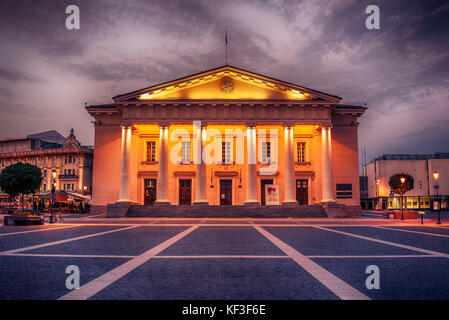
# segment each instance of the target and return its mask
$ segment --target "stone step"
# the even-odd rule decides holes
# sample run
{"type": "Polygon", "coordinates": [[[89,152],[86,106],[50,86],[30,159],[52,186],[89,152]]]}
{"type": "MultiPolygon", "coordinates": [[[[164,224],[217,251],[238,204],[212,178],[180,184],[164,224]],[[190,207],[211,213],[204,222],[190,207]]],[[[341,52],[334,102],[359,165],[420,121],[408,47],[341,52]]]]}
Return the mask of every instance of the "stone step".
{"type": "Polygon", "coordinates": [[[244,218],[259,217],[273,218],[294,217],[327,217],[324,208],[319,205],[290,207],[276,206],[262,206],[258,207],[236,206],[155,206],[133,205],[128,209],[127,217],[176,217],[193,218],[234,217],[244,218]]]}

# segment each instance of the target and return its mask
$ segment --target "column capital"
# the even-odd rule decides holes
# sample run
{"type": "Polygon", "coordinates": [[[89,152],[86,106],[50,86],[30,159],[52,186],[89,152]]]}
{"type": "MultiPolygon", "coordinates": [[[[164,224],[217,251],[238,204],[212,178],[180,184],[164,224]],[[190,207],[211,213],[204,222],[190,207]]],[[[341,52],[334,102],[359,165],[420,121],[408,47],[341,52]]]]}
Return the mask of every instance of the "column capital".
{"type": "Polygon", "coordinates": [[[199,121],[193,121],[193,126],[194,126],[198,123],[200,123],[202,129],[205,128],[207,128],[208,124],[209,125],[207,121],[197,120],[199,121]]]}
{"type": "Polygon", "coordinates": [[[170,127],[170,123],[168,122],[158,122],[158,126],[162,128],[166,128],[170,127]]]}
{"type": "Polygon", "coordinates": [[[294,122],[286,122],[283,124],[284,128],[291,128],[295,127],[296,123],[294,122]]]}
{"type": "Polygon", "coordinates": [[[256,128],[257,124],[257,122],[246,122],[245,125],[247,128],[256,128]]]}

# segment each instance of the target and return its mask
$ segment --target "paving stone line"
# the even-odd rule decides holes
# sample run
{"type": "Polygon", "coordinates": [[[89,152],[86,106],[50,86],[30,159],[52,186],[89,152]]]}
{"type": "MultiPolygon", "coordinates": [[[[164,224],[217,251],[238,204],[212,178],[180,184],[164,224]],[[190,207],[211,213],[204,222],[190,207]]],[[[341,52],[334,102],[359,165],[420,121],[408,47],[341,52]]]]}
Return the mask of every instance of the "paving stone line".
{"type": "Polygon", "coordinates": [[[84,239],[107,234],[126,230],[131,229],[137,228],[139,226],[131,226],[129,227],[121,228],[98,233],[90,234],[82,236],[51,242],[21,248],[0,252],[0,256],[6,255],[10,255],[18,252],[31,250],[49,246],[65,243],[84,239]]]}
{"type": "Polygon", "coordinates": [[[439,234],[431,233],[427,232],[417,231],[405,229],[397,229],[393,227],[387,227],[373,226],[373,227],[381,229],[398,231],[405,232],[421,234],[425,235],[429,235],[433,236],[449,238],[449,235],[439,234]]]}
{"type": "Polygon", "coordinates": [[[0,234],[0,236],[7,236],[11,235],[24,234],[29,233],[46,231],[53,230],[58,230],[70,228],[79,227],[83,225],[69,225],[67,226],[55,228],[44,228],[36,230],[25,231],[6,233],[0,234]]]}
{"type": "Polygon", "coordinates": [[[447,254],[431,250],[424,249],[407,245],[405,245],[393,242],[378,239],[359,235],[342,231],[320,227],[315,226],[315,228],[328,231],[342,234],[357,238],[358,238],[375,242],[384,244],[401,248],[408,249],[414,251],[420,252],[435,256],[449,258],[449,254],[447,254]]]}
{"type": "Polygon", "coordinates": [[[86,300],[121,278],[130,272],[154,257],[159,253],[175,243],[189,234],[199,227],[199,225],[195,225],[165,241],[140,255],[93,280],[82,286],[77,290],[72,291],[57,300],[86,300]]]}
{"type": "Polygon", "coordinates": [[[286,254],[316,279],[341,299],[346,300],[371,300],[370,298],[331,273],[299,252],[264,229],[259,226],[253,226],[258,231],[286,254]]]}

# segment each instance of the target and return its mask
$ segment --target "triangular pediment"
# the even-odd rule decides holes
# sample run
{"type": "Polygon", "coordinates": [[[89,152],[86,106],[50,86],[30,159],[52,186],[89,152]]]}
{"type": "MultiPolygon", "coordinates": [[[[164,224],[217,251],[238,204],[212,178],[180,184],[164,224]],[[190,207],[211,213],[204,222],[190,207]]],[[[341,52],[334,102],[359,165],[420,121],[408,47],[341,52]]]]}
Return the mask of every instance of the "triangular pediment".
{"type": "Polygon", "coordinates": [[[168,82],[114,97],[116,103],[131,101],[135,101],[184,100],[272,100],[283,101],[287,100],[292,101],[312,101],[334,103],[338,103],[342,98],[334,96],[293,84],[268,77],[230,66],[225,66],[168,82]]]}

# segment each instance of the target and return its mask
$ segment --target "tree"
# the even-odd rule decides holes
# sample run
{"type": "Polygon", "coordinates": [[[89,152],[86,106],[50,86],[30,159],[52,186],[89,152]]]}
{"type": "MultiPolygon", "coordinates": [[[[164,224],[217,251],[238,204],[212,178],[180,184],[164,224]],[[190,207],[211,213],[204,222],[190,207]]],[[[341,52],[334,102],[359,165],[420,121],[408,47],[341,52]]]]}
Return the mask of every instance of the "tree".
{"type": "Polygon", "coordinates": [[[401,211],[401,220],[403,220],[403,195],[408,191],[413,189],[414,187],[414,179],[411,175],[402,173],[398,174],[395,174],[390,177],[389,181],[389,185],[391,189],[394,193],[402,195],[401,196],[401,205],[400,203],[401,211]]]}
{"type": "Polygon", "coordinates": [[[43,178],[41,170],[37,167],[30,164],[25,164],[20,162],[6,167],[0,174],[0,187],[4,192],[8,194],[12,197],[14,197],[20,194],[22,195],[22,208],[23,206],[23,195],[36,193],[35,192],[39,189],[42,182],[43,178]]]}

